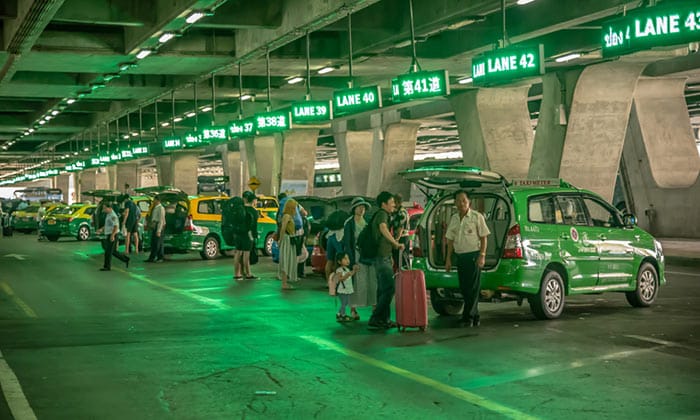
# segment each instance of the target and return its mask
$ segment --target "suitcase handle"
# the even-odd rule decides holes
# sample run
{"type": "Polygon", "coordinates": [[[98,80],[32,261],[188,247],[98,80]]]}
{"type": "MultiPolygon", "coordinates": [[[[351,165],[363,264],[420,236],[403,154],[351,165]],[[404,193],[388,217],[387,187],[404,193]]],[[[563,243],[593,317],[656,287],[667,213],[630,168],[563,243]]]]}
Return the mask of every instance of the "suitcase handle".
{"type": "Polygon", "coordinates": [[[408,254],[405,250],[399,250],[399,252],[397,264],[398,271],[405,271],[401,262],[405,259],[407,270],[411,270],[412,268],[411,260],[408,254]]]}

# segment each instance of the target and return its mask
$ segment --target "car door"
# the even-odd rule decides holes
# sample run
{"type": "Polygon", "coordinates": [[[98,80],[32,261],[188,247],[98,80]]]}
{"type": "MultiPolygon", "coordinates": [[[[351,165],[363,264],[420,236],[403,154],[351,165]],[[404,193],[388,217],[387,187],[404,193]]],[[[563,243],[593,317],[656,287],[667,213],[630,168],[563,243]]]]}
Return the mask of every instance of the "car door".
{"type": "Polygon", "coordinates": [[[582,292],[593,289],[597,284],[599,267],[599,254],[597,246],[597,239],[589,233],[589,225],[586,210],[580,194],[559,194],[557,198],[558,209],[556,217],[559,229],[559,252],[561,261],[563,262],[568,273],[570,290],[582,292]]]}
{"type": "Polygon", "coordinates": [[[592,195],[583,195],[583,201],[586,207],[591,225],[587,230],[589,235],[596,242],[599,256],[599,263],[598,286],[603,289],[617,285],[625,285],[629,283],[632,277],[636,275],[634,265],[634,235],[629,229],[625,229],[621,218],[618,212],[602,200],[592,195]]]}

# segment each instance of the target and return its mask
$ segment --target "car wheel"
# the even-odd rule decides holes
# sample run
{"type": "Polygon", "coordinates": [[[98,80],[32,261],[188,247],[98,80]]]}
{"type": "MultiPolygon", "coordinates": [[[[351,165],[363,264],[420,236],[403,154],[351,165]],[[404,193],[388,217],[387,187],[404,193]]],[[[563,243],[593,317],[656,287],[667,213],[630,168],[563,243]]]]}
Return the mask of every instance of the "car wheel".
{"type": "Polygon", "coordinates": [[[446,298],[441,296],[437,291],[431,289],[430,294],[430,299],[432,307],[439,315],[446,316],[456,316],[462,313],[464,304],[464,302],[459,300],[446,298]]]}
{"type": "Polygon", "coordinates": [[[636,289],[630,292],[626,292],[626,299],[633,307],[649,307],[654,301],[658,292],[659,285],[657,272],[654,266],[649,263],[643,263],[641,266],[637,276],[636,289]]]}
{"type": "Polygon", "coordinates": [[[58,241],[59,237],[60,236],[54,235],[46,235],[46,237],[49,241],[54,242],[58,241]]]}
{"type": "Polygon", "coordinates": [[[563,279],[559,273],[555,271],[549,270],[544,274],[539,293],[529,298],[529,302],[532,313],[539,319],[555,319],[559,317],[563,311],[565,300],[565,291],[563,279]]]}
{"type": "Polygon", "coordinates": [[[203,245],[203,251],[200,252],[201,257],[206,260],[214,259],[218,257],[220,249],[219,243],[215,237],[211,237],[206,238],[203,245]]]}
{"type": "Polygon", "coordinates": [[[272,256],[272,252],[273,234],[272,235],[271,233],[266,236],[263,249],[263,254],[266,256],[272,256]]]}
{"type": "Polygon", "coordinates": [[[81,241],[85,241],[89,239],[90,235],[90,229],[86,226],[81,226],[76,236],[77,240],[81,241]]]}

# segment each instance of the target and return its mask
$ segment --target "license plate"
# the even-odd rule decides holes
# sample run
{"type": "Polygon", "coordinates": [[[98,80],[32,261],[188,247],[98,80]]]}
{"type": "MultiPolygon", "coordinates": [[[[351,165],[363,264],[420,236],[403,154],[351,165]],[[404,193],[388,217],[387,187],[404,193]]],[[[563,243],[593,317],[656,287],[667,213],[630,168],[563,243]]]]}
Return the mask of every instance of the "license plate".
{"type": "Polygon", "coordinates": [[[49,220],[48,223],[50,225],[55,225],[56,223],[56,221],[54,220],[49,220]]]}

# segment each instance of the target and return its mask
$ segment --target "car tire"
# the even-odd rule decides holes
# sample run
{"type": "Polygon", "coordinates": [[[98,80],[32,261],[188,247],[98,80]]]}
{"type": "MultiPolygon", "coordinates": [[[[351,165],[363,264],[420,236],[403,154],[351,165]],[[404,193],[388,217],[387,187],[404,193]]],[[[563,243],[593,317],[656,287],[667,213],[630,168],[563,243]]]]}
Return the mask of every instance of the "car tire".
{"type": "Polygon", "coordinates": [[[442,316],[456,316],[461,314],[463,310],[464,302],[459,300],[454,299],[450,299],[442,297],[438,292],[434,290],[430,290],[430,297],[431,305],[435,312],[442,316]]]}
{"type": "Polygon", "coordinates": [[[85,226],[81,226],[78,231],[76,238],[79,241],[87,241],[90,237],[90,231],[89,227],[85,226]]]}
{"type": "Polygon", "coordinates": [[[54,242],[58,241],[59,237],[60,236],[54,235],[46,235],[46,237],[49,241],[54,242]]]}
{"type": "Polygon", "coordinates": [[[273,234],[271,233],[266,236],[264,244],[262,251],[265,256],[272,256],[272,252],[273,234]]]}
{"type": "Polygon", "coordinates": [[[641,265],[637,277],[635,291],[626,292],[626,298],[629,304],[635,307],[649,307],[654,301],[658,292],[659,284],[657,271],[653,265],[645,262],[641,265]]]}
{"type": "Polygon", "coordinates": [[[220,247],[219,242],[214,236],[210,236],[205,239],[203,245],[203,249],[200,253],[201,257],[206,260],[210,260],[214,259],[218,257],[220,253],[220,247]]]}
{"type": "Polygon", "coordinates": [[[547,270],[544,275],[540,286],[540,290],[537,295],[530,296],[528,300],[531,310],[535,317],[542,320],[551,319],[555,319],[559,317],[563,311],[565,302],[565,293],[564,282],[561,276],[558,272],[551,270],[547,270]]]}

